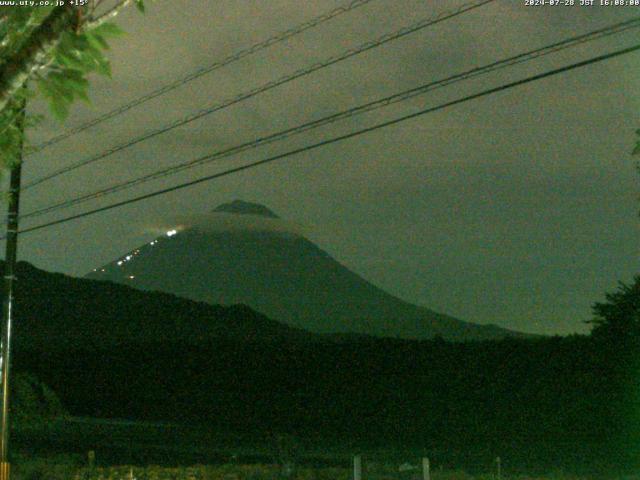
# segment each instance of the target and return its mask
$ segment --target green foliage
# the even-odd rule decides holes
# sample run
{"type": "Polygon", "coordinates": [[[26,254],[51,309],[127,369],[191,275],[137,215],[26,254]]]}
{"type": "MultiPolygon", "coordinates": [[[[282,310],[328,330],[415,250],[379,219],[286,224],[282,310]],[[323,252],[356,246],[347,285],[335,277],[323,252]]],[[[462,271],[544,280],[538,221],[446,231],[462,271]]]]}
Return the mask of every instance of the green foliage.
{"type": "Polygon", "coordinates": [[[632,152],[632,155],[640,155],[640,129],[638,129],[637,131],[636,129],[636,134],[638,137],[635,148],[634,149],[632,152]]]}
{"type": "Polygon", "coordinates": [[[640,274],[634,278],[633,283],[627,284],[620,282],[618,290],[612,293],[607,293],[605,297],[607,302],[597,303],[593,305],[594,318],[590,323],[594,325],[593,334],[597,336],[604,336],[618,338],[638,337],[640,334],[640,274]]]}
{"type": "MultiPolygon", "coordinates": [[[[0,112],[0,168],[9,167],[18,158],[22,147],[29,149],[25,142],[24,129],[36,125],[41,118],[28,114],[24,121],[24,127],[17,121],[19,112],[15,105],[19,105],[26,98],[30,98],[40,93],[48,100],[51,113],[60,121],[65,120],[74,101],[81,100],[88,103],[89,75],[93,73],[111,77],[111,67],[105,53],[109,48],[109,41],[123,34],[122,30],[114,24],[106,22],[92,24],[91,12],[88,7],[78,8],[79,15],[83,15],[84,23],[77,29],[60,32],[59,41],[56,47],[46,58],[40,59],[40,66],[31,77],[30,85],[20,93],[14,96],[10,105],[0,112]]],[[[20,7],[0,11],[0,68],[28,42],[35,30],[53,10],[54,6],[20,7]]],[[[143,13],[145,6],[143,0],[135,0],[135,6],[143,13]]]]}
{"type": "Polygon", "coordinates": [[[36,27],[43,21],[53,8],[52,6],[44,6],[39,8],[27,7],[15,8],[6,10],[0,18],[0,58],[0,62],[19,49],[25,42],[36,27]]]}
{"type": "Polygon", "coordinates": [[[47,422],[66,416],[66,412],[61,402],[54,392],[34,376],[30,374],[23,373],[15,376],[12,388],[12,396],[11,400],[12,404],[13,419],[15,426],[22,427],[47,422]]]}
{"type": "Polygon", "coordinates": [[[46,76],[38,76],[36,82],[40,90],[49,102],[52,112],[59,120],[63,120],[67,117],[71,104],[77,99],[88,102],[88,91],[89,83],[86,76],[94,72],[111,78],[111,69],[110,64],[104,53],[109,47],[108,40],[124,33],[113,23],[105,23],[91,30],[76,32],[64,32],[53,56],[53,61],[46,76]]]}
{"type": "MultiPolygon", "coordinates": [[[[0,19],[0,69],[7,59],[21,48],[33,31],[51,11],[53,7],[35,8],[23,8],[8,9],[0,19]]],[[[5,110],[0,111],[0,167],[10,167],[19,157],[24,141],[23,127],[33,126],[37,121],[37,117],[28,116],[22,125],[20,121],[21,114],[19,106],[26,100],[33,97],[33,92],[24,88],[19,90],[5,110]]]]}
{"type": "Polygon", "coordinates": [[[17,455],[14,459],[14,464],[15,468],[12,472],[12,477],[16,480],[71,480],[82,466],[82,457],[75,455],[65,455],[56,455],[44,457],[34,457],[31,455],[17,455]]]}
{"type": "Polygon", "coordinates": [[[23,131],[27,124],[32,125],[35,119],[33,116],[26,119],[21,107],[34,94],[26,89],[20,89],[9,106],[0,112],[0,165],[11,167],[20,157],[23,141],[23,131]]]}

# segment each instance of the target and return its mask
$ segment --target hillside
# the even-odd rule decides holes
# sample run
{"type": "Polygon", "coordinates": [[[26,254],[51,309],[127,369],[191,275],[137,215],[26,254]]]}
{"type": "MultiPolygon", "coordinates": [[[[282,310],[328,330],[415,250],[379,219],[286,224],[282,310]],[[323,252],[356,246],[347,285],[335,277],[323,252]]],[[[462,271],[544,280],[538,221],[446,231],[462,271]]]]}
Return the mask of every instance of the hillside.
{"type": "MultiPolygon", "coordinates": [[[[213,339],[230,339],[244,341],[304,341],[311,338],[310,334],[269,319],[245,306],[239,305],[224,307],[184,299],[167,293],[139,291],[130,287],[111,283],[75,278],[61,274],[42,271],[25,262],[19,262],[18,267],[18,278],[16,296],[16,317],[14,338],[18,345],[28,348],[100,348],[128,343],[140,344],[166,342],[175,342],[187,345],[205,344],[213,339]]],[[[5,264],[0,264],[1,271],[5,264]]]]}
{"type": "Polygon", "coordinates": [[[312,332],[331,333],[358,333],[412,339],[428,339],[437,336],[456,341],[493,339],[521,335],[493,325],[480,325],[462,321],[404,301],[380,289],[344,266],[281,220],[265,206],[239,201],[218,206],[203,222],[168,230],[166,234],[134,249],[108,264],[96,268],[87,278],[108,280],[141,289],[170,292],[183,297],[215,304],[245,304],[269,317],[312,332]]]}

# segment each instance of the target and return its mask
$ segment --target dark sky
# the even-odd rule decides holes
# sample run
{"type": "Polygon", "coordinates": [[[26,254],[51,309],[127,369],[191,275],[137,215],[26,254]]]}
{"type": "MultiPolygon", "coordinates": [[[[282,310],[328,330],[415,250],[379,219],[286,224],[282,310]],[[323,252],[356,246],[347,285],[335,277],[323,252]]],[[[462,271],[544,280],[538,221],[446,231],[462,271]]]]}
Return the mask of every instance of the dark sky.
{"type": "MultiPolygon", "coordinates": [[[[46,269],[79,276],[154,237],[150,224],[164,224],[179,215],[198,215],[235,198],[266,204],[282,217],[301,226],[309,238],[353,270],[399,297],[470,321],[541,333],[585,332],[591,304],[638,271],[638,179],[630,153],[640,121],[640,54],[635,53],[477,100],[270,165],[21,237],[20,257],[46,269]]],[[[263,135],[395,92],[638,15],[640,7],[528,7],[523,0],[499,1],[285,85],[24,193],[23,212],[263,135]]],[[[95,78],[91,105],[77,105],[65,126],[47,120],[32,136],[36,143],[247,46],[329,10],[345,2],[284,0],[155,1],[143,17],[130,8],[117,21],[129,34],[112,42],[113,80],[95,78]]],[[[283,43],[213,73],[29,158],[23,170],[26,181],[306,66],[439,11],[461,5],[460,1],[376,0],[283,43]]],[[[445,89],[249,153],[144,185],[134,193],[146,192],[240,164],[552,68],[634,44],[640,36],[634,30],[445,89]]],[[[135,195],[130,191],[49,216],[47,220],[135,195]]]]}

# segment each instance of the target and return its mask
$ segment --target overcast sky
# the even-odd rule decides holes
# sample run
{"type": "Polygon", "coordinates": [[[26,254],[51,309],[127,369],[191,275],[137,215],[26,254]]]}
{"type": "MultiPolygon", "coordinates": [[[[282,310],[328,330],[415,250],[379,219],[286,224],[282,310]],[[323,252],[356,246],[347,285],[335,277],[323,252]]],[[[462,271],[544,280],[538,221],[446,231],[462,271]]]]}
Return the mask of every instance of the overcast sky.
{"type": "MultiPolygon", "coordinates": [[[[591,304],[638,272],[638,179],[630,153],[640,124],[640,53],[634,53],[473,101],[255,169],[21,237],[19,257],[45,269],[80,276],[153,237],[147,225],[180,215],[198,215],[237,198],[262,203],[289,221],[302,226],[311,240],[367,280],[402,298],[466,320],[539,333],[585,332],[591,304]]],[[[367,101],[639,15],[640,7],[528,7],[523,0],[498,1],[297,80],[30,190],[23,196],[23,212],[227,147],[367,101]]],[[[148,5],[144,16],[129,8],[117,20],[128,36],[112,41],[113,79],[96,78],[91,89],[92,105],[76,105],[66,125],[48,121],[30,135],[37,143],[252,44],[346,3],[327,0],[159,0],[148,5]]],[[[203,108],[307,66],[420,19],[464,3],[456,0],[372,0],[369,4],[197,80],[27,159],[23,179],[28,181],[203,108]]],[[[526,76],[636,43],[639,37],[637,29],[454,86],[261,149],[198,168],[56,214],[23,222],[26,227],[242,164],[526,76]]]]}

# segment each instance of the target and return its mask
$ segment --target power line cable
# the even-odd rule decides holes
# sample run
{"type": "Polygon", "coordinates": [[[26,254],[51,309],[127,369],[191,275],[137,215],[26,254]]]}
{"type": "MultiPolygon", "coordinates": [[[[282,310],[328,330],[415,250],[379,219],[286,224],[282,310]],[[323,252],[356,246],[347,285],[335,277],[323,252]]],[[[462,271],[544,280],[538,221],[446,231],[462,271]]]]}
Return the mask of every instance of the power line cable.
{"type": "Polygon", "coordinates": [[[358,106],[272,134],[211,154],[204,159],[199,158],[160,170],[86,194],[51,205],[22,215],[21,220],[66,208],[108,195],[157,179],[178,173],[182,171],[268,144],[347,118],[397,103],[445,86],[531,60],[594,40],[640,27],[640,16],[635,18],[554,43],[550,45],[523,53],[451,76],[358,106]]]}
{"type": "Polygon", "coordinates": [[[432,107],[376,124],[372,126],[334,137],[309,145],[247,164],[176,185],[88,211],[20,230],[19,233],[27,233],[93,215],[102,212],[186,188],[201,183],[233,174],[295,155],[306,152],[387,127],[427,114],[442,110],[452,106],[493,94],[559,74],[636,51],[640,50],[640,44],[562,67],[489,89],[432,107]]]}
{"type": "Polygon", "coordinates": [[[477,0],[462,5],[459,7],[422,20],[393,32],[384,35],[375,40],[368,42],[305,68],[262,85],[254,89],[231,98],[221,103],[214,105],[171,123],[160,128],[142,135],[87,159],[76,162],[25,184],[22,190],[26,190],[61,175],[98,161],[147,140],[226,108],[272,89],[330,66],[390,42],[485,5],[497,0],[477,0]]]}
{"type": "Polygon", "coordinates": [[[36,153],[103,122],[126,112],[146,102],[176,89],[204,75],[235,62],[269,47],[287,40],[336,17],[370,3],[373,0],[353,0],[348,5],[336,8],[328,12],[237,52],[211,64],[200,68],[177,80],[162,86],[115,109],[105,113],[73,129],[53,137],[46,141],[34,147],[36,153]]]}

